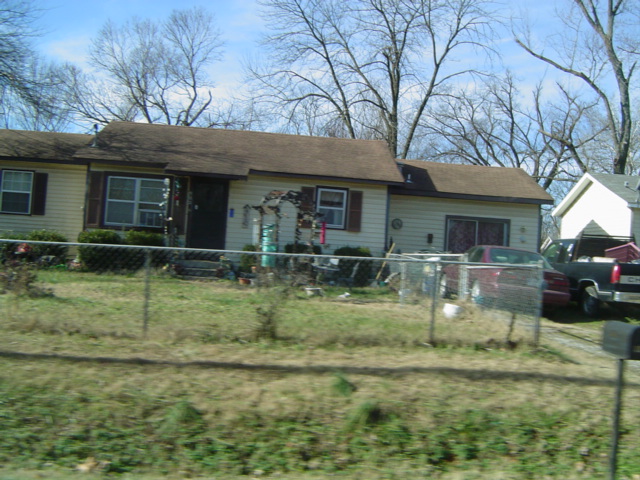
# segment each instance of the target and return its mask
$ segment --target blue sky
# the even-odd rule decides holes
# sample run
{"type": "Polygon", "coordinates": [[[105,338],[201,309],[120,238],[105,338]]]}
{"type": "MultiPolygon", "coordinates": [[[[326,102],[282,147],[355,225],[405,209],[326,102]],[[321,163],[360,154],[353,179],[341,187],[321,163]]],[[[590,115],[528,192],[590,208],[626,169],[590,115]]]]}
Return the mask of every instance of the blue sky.
{"type": "MultiPolygon", "coordinates": [[[[41,0],[37,0],[45,11],[39,24],[46,34],[38,40],[38,50],[48,58],[59,62],[68,61],[83,67],[91,40],[108,19],[119,25],[134,17],[157,19],[166,19],[172,10],[201,6],[213,13],[225,43],[223,62],[216,64],[215,78],[217,95],[223,96],[233,93],[242,79],[242,61],[258,54],[257,42],[263,29],[263,23],[259,15],[257,0],[41,0]]],[[[510,35],[506,31],[499,48],[507,55],[506,60],[515,73],[527,79],[526,84],[531,87],[539,80],[545,69],[543,64],[533,59],[515,45],[510,35]]],[[[505,18],[523,9],[531,16],[538,33],[547,27],[553,17],[555,6],[569,3],[564,0],[538,0],[534,3],[520,0],[502,0],[506,6],[500,11],[505,18]]]]}
{"type": "Polygon", "coordinates": [[[233,85],[240,81],[242,60],[255,52],[256,42],[259,38],[262,22],[258,14],[257,2],[254,0],[67,0],[41,0],[40,4],[45,10],[38,26],[46,33],[37,41],[38,50],[48,58],[60,62],[69,62],[82,66],[85,60],[90,42],[108,19],[119,25],[134,17],[164,20],[175,9],[186,9],[197,6],[205,8],[214,15],[225,42],[223,63],[217,65],[216,83],[220,89],[233,89],[233,85]]]}

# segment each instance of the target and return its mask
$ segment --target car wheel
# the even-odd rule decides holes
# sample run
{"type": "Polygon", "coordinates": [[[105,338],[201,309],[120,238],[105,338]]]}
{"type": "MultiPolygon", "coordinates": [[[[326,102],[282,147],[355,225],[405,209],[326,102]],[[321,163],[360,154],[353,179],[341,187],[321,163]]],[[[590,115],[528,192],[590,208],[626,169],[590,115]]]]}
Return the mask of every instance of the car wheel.
{"type": "Polygon", "coordinates": [[[589,317],[593,318],[597,318],[600,312],[601,302],[597,296],[597,289],[593,286],[586,286],[582,291],[580,297],[580,302],[579,302],[582,313],[589,317]]]}

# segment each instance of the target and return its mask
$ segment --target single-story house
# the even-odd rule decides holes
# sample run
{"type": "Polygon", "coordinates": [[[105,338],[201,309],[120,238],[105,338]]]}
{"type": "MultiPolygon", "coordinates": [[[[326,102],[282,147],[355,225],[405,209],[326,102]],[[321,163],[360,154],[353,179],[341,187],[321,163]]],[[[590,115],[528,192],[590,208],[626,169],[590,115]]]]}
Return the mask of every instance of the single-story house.
{"type": "Polygon", "coordinates": [[[82,230],[97,228],[120,230],[142,229],[165,234],[168,244],[197,248],[240,250],[247,244],[256,244],[276,219],[263,200],[274,192],[299,192],[321,216],[313,239],[309,222],[299,218],[300,204],[281,201],[277,243],[281,248],[288,243],[324,240],[324,253],[346,245],[368,247],[374,255],[381,255],[393,240],[398,250],[406,252],[428,249],[457,252],[476,243],[499,243],[537,249],[540,238],[540,207],[554,201],[521,169],[465,166],[416,161],[397,162],[383,141],[345,139],[122,122],[112,122],[94,135],[0,130],[0,230],[22,233],[42,228],[60,231],[72,242],[82,230]]]}
{"type": "Polygon", "coordinates": [[[586,173],[580,179],[554,209],[551,214],[560,220],[560,238],[575,238],[583,234],[602,234],[627,237],[632,236],[640,239],[640,177],[627,175],[586,173]]]}

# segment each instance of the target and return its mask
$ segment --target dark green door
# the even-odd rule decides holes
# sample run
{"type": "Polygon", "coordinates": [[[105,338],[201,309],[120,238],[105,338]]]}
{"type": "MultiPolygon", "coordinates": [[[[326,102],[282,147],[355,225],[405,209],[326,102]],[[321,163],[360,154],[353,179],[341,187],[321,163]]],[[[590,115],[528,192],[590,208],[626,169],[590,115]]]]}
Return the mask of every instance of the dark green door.
{"type": "Polygon", "coordinates": [[[187,247],[213,249],[224,249],[227,217],[228,191],[228,182],[216,179],[192,178],[191,188],[192,194],[189,233],[187,239],[187,247]]]}

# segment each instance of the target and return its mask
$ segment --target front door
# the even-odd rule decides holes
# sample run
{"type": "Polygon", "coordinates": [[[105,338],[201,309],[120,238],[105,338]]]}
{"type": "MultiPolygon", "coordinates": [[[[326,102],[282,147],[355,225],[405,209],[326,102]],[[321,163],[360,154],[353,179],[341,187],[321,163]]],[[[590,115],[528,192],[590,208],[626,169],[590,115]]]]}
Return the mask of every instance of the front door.
{"type": "Polygon", "coordinates": [[[192,197],[189,230],[187,238],[187,248],[224,249],[225,245],[226,222],[227,214],[228,182],[222,180],[192,177],[191,187],[192,197]]]}

